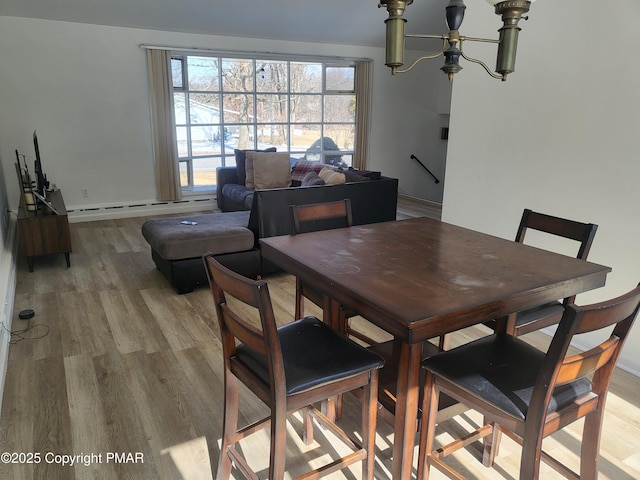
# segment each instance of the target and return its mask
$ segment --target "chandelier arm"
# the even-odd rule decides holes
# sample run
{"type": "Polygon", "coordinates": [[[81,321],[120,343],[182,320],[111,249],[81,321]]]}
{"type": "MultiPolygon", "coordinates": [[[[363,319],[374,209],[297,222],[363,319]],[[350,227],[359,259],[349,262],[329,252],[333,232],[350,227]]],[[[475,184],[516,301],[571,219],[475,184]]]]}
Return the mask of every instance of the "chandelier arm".
{"type": "Polygon", "coordinates": [[[428,38],[442,38],[443,42],[442,49],[438,52],[434,54],[420,57],[415,60],[406,68],[401,70],[395,70],[395,73],[405,73],[409,71],[414,68],[417,64],[423,60],[432,59],[436,58],[442,55],[446,47],[447,41],[443,36],[434,36],[428,38]]]}
{"type": "Polygon", "coordinates": [[[409,71],[414,68],[417,64],[423,60],[432,59],[437,58],[437,57],[442,55],[442,51],[435,54],[428,56],[424,56],[417,59],[413,62],[407,68],[400,70],[395,70],[395,73],[405,73],[409,71]]]}
{"type": "Polygon", "coordinates": [[[476,37],[472,37],[464,36],[460,35],[459,37],[461,41],[470,41],[477,42],[492,43],[497,44],[501,43],[499,39],[491,39],[476,37]]]}
{"type": "Polygon", "coordinates": [[[449,38],[449,35],[447,34],[405,34],[405,38],[415,38],[436,39],[441,39],[445,40],[449,38]]]}
{"type": "Polygon", "coordinates": [[[480,60],[469,57],[462,51],[462,41],[461,43],[461,56],[467,61],[481,65],[490,76],[496,79],[506,80],[506,77],[504,75],[500,75],[493,72],[485,63],[480,60]]]}

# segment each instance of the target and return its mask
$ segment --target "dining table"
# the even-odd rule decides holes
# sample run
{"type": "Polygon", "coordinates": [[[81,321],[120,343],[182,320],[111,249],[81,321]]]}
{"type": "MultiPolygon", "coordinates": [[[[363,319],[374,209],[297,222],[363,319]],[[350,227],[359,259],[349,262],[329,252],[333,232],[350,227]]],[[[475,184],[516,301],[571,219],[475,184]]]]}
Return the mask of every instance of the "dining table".
{"type": "MultiPolygon", "coordinates": [[[[430,218],[418,217],[407,219],[292,235],[264,238],[260,240],[263,257],[320,291],[335,304],[348,308],[392,335],[399,347],[392,461],[392,479],[397,480],[411,479],[419,401],[420,375],[423,341],[494,319],[504,319],[510,314],[604,286],[610,268],[430,218]]],[[[336,308],[331,308],[331,324],[338,327],[336,308]]]]}

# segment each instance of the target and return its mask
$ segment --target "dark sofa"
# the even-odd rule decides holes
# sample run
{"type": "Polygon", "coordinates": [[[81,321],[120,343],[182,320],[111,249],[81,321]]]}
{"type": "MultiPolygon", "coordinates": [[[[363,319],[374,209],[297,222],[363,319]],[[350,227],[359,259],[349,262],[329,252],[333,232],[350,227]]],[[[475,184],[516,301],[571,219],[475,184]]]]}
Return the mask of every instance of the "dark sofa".
{"type": "Polygon", "coordinates": [[[233,167],[219,167],[216,171],[216,182],[217,194],[216,199],[218,208],[223,212],[251,210],[253,199],[253,191],[246,188],[243,182],[238,182],[238,176],[237,169],[234,165],[233,167]]]}
{"type": "MultiPolygon", "coordinates": [[[[289,209],[289,205],[301,205],[341,200],[345,198],[351,198],[352,217],[354,225],[367,224],[395,220],[397,207],[398,179],[383,177],[379,180],[331,185],[325,185],[302,187],[293,187],[255,191],[253,199],[248,228],[253,231],[256,242],[255,247],[259,249],[259,239],[274,236],[292,234],[292,228],[289,209]]],[[[262,273],[270,273],[278,269],[263,258],[262,263],[262,273]]]]}
{"type": "MultiPolygon", "coordinates": [[[[383,177],[379,180],[329,185],[298,187],[258,190],[252,193],[252,201],[246,228],[252,232],[254,240],[253,248],[236,252],[227,252],[219,255],[219,260],[235,271],[244,275],[253,277],[277,271],[277,267],[261,257],[259,239],[292,233],[289,209],[290,205],[319,203],[350,198],[354,225],[373,223],[395,220],[397,207],[398,179],[383,177]]],[[[203,241],[190,258],[167,259],[154,250],[151,240],[153,261],[179,293],[190,292],[195,286],[207,284],[207,280],[201,255],[214,248],[203,241]]],[[[227,213],[212,213],[207,215],[215,216],[228,215],[227,213]]],[[[176,221],[190,220],[191,217],[178,217],[176,221]]],[[[212,236],[209,242],[215,242],[216,238],[212,236]]]]}
{"type": "MultiPolygon", "coordinates": [[[[252,209],[254,190],[245,187],[245,173],[243,169],[233,166],[229,167],[220,167],[216,169],[217,184],[217,205],[222,212],[247,211],[252,209]]],[[[291,158],[291,186],[286,188],[302,186],[305,175],[311,172],[319,173],[323,167],[327,167],[345,175],[346,184],[375,181],[382,179],[381,172],[356,170],[351,168],[341,168],[316,162],[302,160],[291,158]]],[[[320,183],[325,184],[321,179],[320,183]]]]}

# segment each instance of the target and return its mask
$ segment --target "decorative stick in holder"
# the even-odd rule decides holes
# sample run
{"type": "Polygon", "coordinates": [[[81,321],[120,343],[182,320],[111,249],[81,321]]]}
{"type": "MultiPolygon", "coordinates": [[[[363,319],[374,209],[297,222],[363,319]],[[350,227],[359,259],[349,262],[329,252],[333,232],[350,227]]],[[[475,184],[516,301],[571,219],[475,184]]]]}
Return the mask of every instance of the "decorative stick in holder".
{"type": "Polygon", "coordinates": [[[20,155],[17,149],[15,150],[17,161],[15,165],[21,191],[24,197],[25,206],[27,211],[37,213],[37,205],[36,198],[33,193],[33,187],[34,183],[31,179],[25,159],[25,168],[23,169],[20,165],[20,155]]]}

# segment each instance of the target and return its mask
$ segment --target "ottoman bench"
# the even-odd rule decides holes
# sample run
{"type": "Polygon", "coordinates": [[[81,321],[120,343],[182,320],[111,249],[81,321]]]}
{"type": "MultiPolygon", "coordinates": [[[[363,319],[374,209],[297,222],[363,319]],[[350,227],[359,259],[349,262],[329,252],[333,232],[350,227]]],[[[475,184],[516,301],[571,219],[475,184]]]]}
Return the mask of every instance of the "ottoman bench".
{"type": "Polygon", "coordinates": [[[242,275],[256,279],[261,272],[261,255],[259,249],[255,248],[255,240],[253,232],[247,228],[249,221],[249,210],[240,212],[214,213],[177,217],[171,217],[148,220],[142,226],[142,235],[151,247],[153,259],[158,269],[167,278],[174,289],[180,294],[191,292],[196,286],[208,284],[202,257],[204,253],[210,252],[224,265],[242,275]]]}

